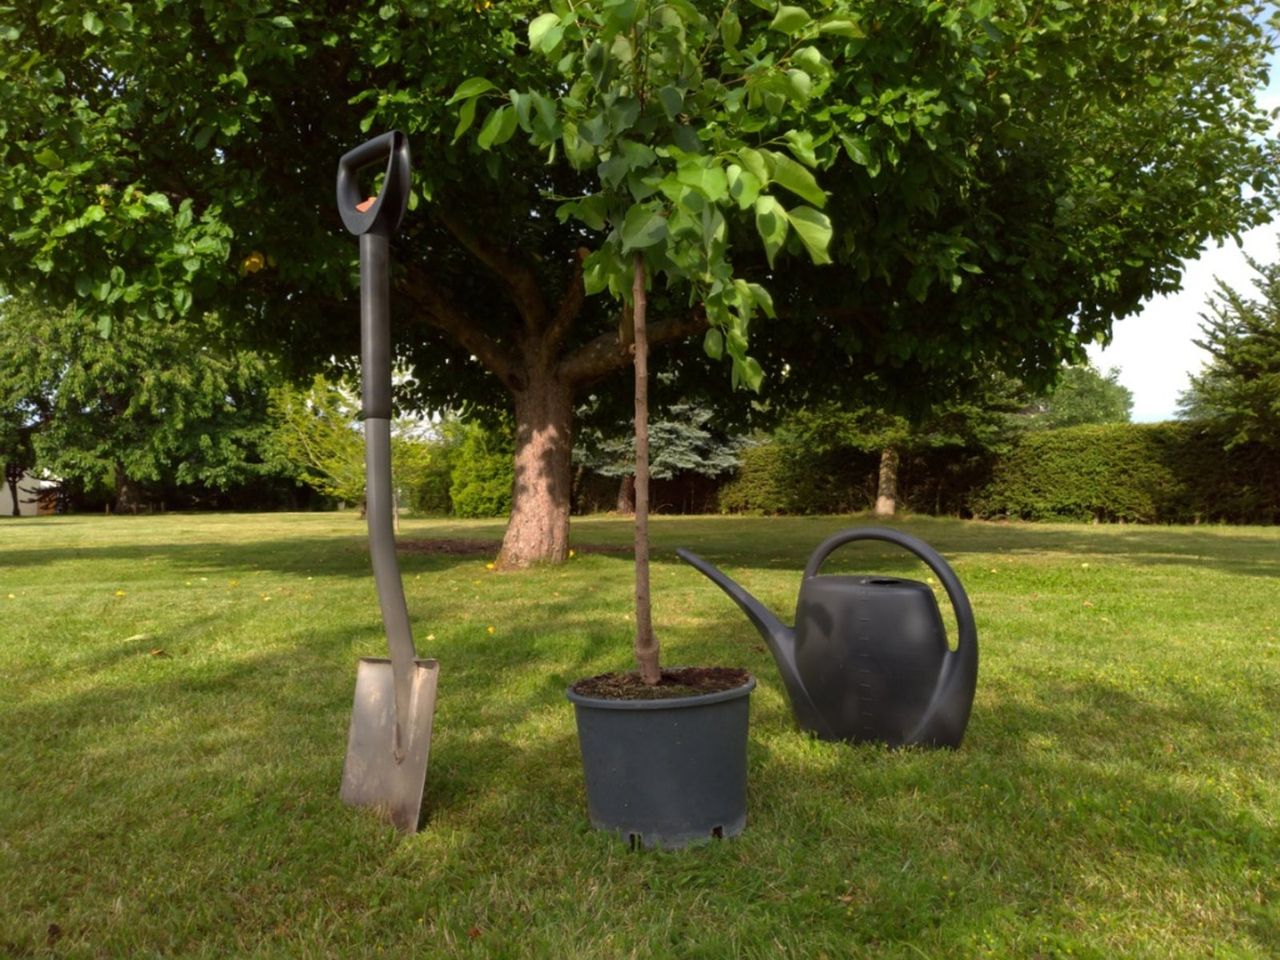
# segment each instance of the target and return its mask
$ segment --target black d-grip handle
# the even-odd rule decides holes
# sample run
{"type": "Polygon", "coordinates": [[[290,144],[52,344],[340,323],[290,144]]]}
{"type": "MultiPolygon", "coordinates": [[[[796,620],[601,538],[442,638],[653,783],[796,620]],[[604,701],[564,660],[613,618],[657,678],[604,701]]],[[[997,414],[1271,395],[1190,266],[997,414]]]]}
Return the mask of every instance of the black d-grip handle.
{"type": "Polygon", "coordinates": [[[880,540],[904,547],[926,563],[939,578],[947,593],[955,612],[959,634],[957,649],[976,652],[976,626],[970,602],[958,578],[944,558],[925,542],[915,537],[890,528],[866,527],[848,529],[834,534],[819,544],[807,564],[803,574],[805,579],[815,576],[820,565],[837,547],[857,540],[880,540]]]}
{"type": "Polygon", "coordinates": [[[374,233],[389,237],[396,231],[406,211],[410,186],[411,161],[407,138],[401,131],[393,130],[369,140],[340,157],[337,180],[337,203],[345,228],[354,235],[374,233]],[[358,171],[385,160],[387,165],[381,191],[372,204],[363,209],[366,199],[359,190],[358,171]]]}

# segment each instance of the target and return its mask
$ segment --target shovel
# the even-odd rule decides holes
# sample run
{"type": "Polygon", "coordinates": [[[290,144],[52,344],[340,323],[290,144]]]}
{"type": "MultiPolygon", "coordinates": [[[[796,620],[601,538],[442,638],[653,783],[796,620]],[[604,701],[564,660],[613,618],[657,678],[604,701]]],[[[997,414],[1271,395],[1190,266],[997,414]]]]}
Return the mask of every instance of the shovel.
{"type": "Polygon", "coordinates": [[[438,661],[416,657],[395,549],[390,444],[391,392],[391,356],[389,318],[389,245],[407,207],[410,178],[410,155],[405,135],[392,130],[350,151],[339,160],[337,199],[344,226],[359,238],[361,295],[362,408],[366,443],[366,492],[370,555],[391,658],[360,658],[341,789],[343,803],[377,809],[403,832],[415,832],[419,826],[435,706],[438,661]],[[361,200],[357,175],[361,169],[386,161],[382,190],[376,198],[361,200]]]}

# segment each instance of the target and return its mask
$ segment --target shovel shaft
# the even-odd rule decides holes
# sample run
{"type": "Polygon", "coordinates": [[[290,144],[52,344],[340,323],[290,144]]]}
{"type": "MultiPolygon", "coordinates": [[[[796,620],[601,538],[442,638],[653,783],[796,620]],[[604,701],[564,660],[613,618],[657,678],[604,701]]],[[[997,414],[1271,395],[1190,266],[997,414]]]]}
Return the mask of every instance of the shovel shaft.
{"type": "Polygon", "coordinates": [[[361,287],[362,391],[366,452],[366,510],[372,566],[394,672],[397,726],[395,750],[399,758],[409,729],[415,653],[395,546],[393,516],[395,507],[392,486],[390,436],[391,394],[391,372],[389,314],[389,239],[375,232],[360,235],[361,287]]]}

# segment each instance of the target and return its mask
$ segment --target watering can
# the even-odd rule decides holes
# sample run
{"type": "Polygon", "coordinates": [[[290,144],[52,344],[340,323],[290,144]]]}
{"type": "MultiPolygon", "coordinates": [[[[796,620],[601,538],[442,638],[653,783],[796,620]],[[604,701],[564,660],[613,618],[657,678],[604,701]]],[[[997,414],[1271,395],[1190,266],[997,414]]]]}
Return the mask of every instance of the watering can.
{"type": "Polygon", "coordinates": [[[936,551],[919,539],[893,529],[869,527],[844,530],[822,541],[808,561],[799,591],[793,628],[789,628],[731,578],[686,549],[676,550],[679,556],[713,581],[736,602],[763,637],[778,665],[798,726],[824,740],[955,747],[961,743],[974,698],[978,663],[977,631],[968,597],[952,569],[936,551]],[[880,540],[902,546],[923,560],[939,578],[953,606],[958,626],[958,646],[950,650],[941,615],[930,585],[898,577],[817,574],[822,562],[838,547],[858,540],[880,540]]]}

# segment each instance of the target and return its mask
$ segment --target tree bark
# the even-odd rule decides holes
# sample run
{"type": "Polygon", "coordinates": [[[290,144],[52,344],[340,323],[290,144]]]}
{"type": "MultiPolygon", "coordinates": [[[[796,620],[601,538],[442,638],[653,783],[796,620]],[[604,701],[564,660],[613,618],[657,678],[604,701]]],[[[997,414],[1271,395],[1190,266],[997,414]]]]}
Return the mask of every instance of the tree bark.
{"type": "MultiPolygon", "coordinates": [[[[574,267],[554,311],[538,286],[535,261],[518,250],[507,248],[467,229],[468,218],[444,216],[444,224],[464,248],[493,271],[514,307],[513,322],[503,335],[491,335],[428,271],[409,264],[398,286],[421,320],[466,350],[499,380],[513,398],[517,444],[511,514],[498,560],[499,568],[510,569],[541,563],[561,563],[567,558],[572,486],[571,445],[573,398],[601,379],[620,373],[632,360],[613,329],[566,349],[567,335],[581,318],[585,296],[581,264],[590,251],[578,250],[574,267]]],[[[647,341],[652,346],[676,342],[703,332],[708,324],[701,310],[661,320],[647,326],[647,341]]]]}
{"type": "Polygon", "coordinates": [[[896,509],[898,472],[899,466],[899,455],[893,447],[887,447],[882,450],[880,461],[877,497],[874,511],[876,516],[885,517],[894,516],[896,509]]]}
{"type": "Polygon", "coordinates": [[[569,538],[570,497],[572,482],[571,454],[572,390],[550,370],[533,368],[524,389],[513,391],[516,428],[516,444],[511,512],[497,563],[500,569],[524,568],[537,563],[562,563],[567,557],[569,538]]]}
{"type": "Polygon", "coordinates": [[[634,556],[636,576],[635,587],[635,654],[641,679],[648,685],[657,684],[661,677],[659,661],[659,644],[652,626],[649,568],[648,513],[649,509],[649,478],[647,360],[648,347],[646,326],[647,304],[645,286],[645,269],[643,255],[637,254],[634,259],[633,299],[635,395],[635,523],[634,556]]]}
{"type": "Polygon", "coordinates": [[[141,493],[137,483],[128,477],[123,466],[117,463],[116,470],[116,496],[115,513],[120,514],[130,512],[136,515],[141,507],[141,493]]]}
{"type": "Polygon", "coordinates": [[[620,478],[615,511],[621,515],[633,515],[635,511],[635,481],[633,475],[627,474],[620,478]]]}

